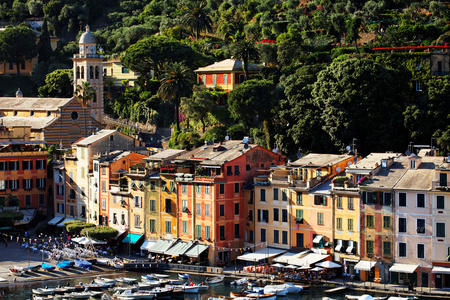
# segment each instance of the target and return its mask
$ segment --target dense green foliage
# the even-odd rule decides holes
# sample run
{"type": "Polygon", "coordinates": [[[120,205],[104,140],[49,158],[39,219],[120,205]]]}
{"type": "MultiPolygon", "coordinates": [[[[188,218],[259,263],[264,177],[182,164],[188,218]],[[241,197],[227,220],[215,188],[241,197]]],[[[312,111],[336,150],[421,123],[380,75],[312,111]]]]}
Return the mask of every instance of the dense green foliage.
{"type": "Polygon", "coordinates": [[[110,239],[116,237],[118,233],[118,230],[110,227],[92,227],[84,230],[80,233],[84,236],[88,236],[93,239],[100,240],[110,239]]]}
{"type": "Polygon", "coordinates": [[[83,229],[88,228],[95,227],[96,225],[91,223],[87,223],[83,221],[77,220],[73,220],[75,221],[69,221],[64,223],[64,226],[67,232],[73,235],[74,234],[79,234],[83,229]]]}
{"type": "MultiPolygon", "coordinates": [[[[49,50],[47,31],[44,24],[38,48],[40,63],[33,69],[33,84],[42,96],[65,96],[69,90],[70,73],[61,69],[71,68],[70,56],[78,51],[75,40],[86,23],[90,24],[103,54],[120,57],[125,66],[139,73],[138,86],[104,87],[113,96],[105,105],[107,113],[128,120],[160,126],[177,126],[177,131],[170,141],[170,147],[191,148],[205,141],[222,140],[227,133],[235,140],[249,135],[258,144],[271,149],[275,145],[293,158],[298,150],[328,153],[342,150],[356,137],[358,152],[364,155],[371,151],[406,151],[406,143],[428,144],[432,136],[443,154],[450,151],[449,105],[446,101],[450,87],[448,60],[433,56],[433,50],[408,48],[392,53],[389,49],[373,50],[384,47],[408,47],[450,43],[450,17],[448,3],[439,1],[377,0],[348,1],[344,0],[284,1],[258,0],[112,0],[6,0],[0,5],[0,20],[17,25],[30,17],[45,18],[49,33],[58,35],[63,41],[54,52],[49,50]],[[231,57],[242,60],[247,81],[229,93],[215,89],[209,90],[195,85],[192,77],[174,87],[174,66],[183,66],[185,76],[200,67],[231,57]],[[250,74],[247,69],[250,63],[265,64],[259,74],[250,74]],[[438,61],[446,66],[438,72],[438,61]]],[[[16,52],[16,58],[3,56],[3,60],[18,62],[29,56],[16,52]]],[[[0,31],[0,41],[5,40],[5,33],[0,31]]],[[[0,79],[0,94],[4,79],[0,79]]]]}
{"type": "Polygon", "coordinates": [[[0,212],[0,227],[4,227],[13,226],[16,220],[17,221],[23,219],[24,216],[23,213],[12,211],[2,211],[4,212],[0,212]]]}

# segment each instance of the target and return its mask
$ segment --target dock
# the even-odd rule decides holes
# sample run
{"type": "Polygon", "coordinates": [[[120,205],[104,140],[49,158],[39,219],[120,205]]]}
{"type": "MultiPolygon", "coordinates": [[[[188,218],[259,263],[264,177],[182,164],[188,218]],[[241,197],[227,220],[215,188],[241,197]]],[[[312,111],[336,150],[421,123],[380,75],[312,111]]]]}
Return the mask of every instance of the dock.
{"type": "Polygon", "coordinates": [[[343,291],[349,288],[348,286],[340,286],[332,289],[326,290],[325,289],[324,293],[329,294],[337,292],[343,291]]]}

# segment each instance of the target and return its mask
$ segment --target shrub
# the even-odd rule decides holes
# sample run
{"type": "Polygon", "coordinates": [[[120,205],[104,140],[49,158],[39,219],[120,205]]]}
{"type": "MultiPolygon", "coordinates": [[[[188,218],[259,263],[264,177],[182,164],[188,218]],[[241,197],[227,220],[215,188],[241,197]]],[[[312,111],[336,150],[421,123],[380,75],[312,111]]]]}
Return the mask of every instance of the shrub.
{"type": "Polygon", "coordinates": [[[81,233],[84,236],[88,236],[93,239],[101,240],[114,238],[118,235],[118,230],[115,229],[110,227],[90,227],[92,228],[83,229],[81,233]]]}
{"type": "Polygon", "coordinates": [[[68,233],[69,232],[71,234],[75,234],[81,232],[84,228],[88,228],[95,227],[96,225],[91,223],[87,223],[82,221],[68,221],[70,222],[66,222],[64,225],[68,233]]]}
{"type": "Polygon", "coordinates": [[[348,181],[348,177],[344,176],[336,176],[333,180],[334,183],[345,183],[343,182],[348,181]]]}

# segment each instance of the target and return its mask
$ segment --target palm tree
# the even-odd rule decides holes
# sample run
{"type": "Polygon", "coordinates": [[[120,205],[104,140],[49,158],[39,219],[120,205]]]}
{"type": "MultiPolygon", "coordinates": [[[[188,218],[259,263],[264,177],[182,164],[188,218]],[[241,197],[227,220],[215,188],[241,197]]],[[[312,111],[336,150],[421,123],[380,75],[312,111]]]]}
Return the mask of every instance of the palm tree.
{"type": "Polygon", "coordinates": [[[247,38],[239,40],[232,46],[232,54],[234,58],[240,60],[243,64],[243,68],[245,75],[246,80],[249,80],[248,64],[250,59],[255,60],[259,59],[259,55],[255,45],[255,42],[247,38]]]}
{"type": "Polygon", "coordinates": [[[84,108],[84,114],[85,132],[85,136],[87,136],[87,132],[86,113],[87,109],[89,106],[89,101],[95,97],[96,93],[95,89],[91,86],[90,82],[84,80],[81,84],[76,86],[75,95],[76,99],[81,103],[83,108],[84,108]]]}
{"type": "Polygon", "coordinates": [[[209,12],[206,1],[199,1],[187,2],[187,5],[185,9],[182,17],[181,22],[183,26],[190,29],[195,32],[197,41],[201,31],[212,32],[212,21],[208,14],[209,12]]]}
{"type": "Polygon", "coordinates": [[[179,120],[179,110],[180,102],[182,97],[188,97],[191,95],[193,86],[192,79],[192,73],[190,69],[181,63],[176,62],[167,64],[164,72],[160,80],[161,84],[158,90],[158,95],[168,101],[174,103],[176,110],[176,120],[177,130],[180,131],[179,120]]]}

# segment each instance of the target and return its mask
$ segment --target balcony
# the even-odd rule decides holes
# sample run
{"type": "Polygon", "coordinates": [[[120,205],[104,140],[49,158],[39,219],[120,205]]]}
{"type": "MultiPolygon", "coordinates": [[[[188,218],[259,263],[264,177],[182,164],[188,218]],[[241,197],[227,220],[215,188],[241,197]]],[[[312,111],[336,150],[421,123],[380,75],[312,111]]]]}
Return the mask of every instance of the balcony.
{"type": "Polygon", "coordinates": [[[75,53],[74,58],[103,58],[103,55],[99,54],[76,54],[75,53]]]}
{"type": "Polygon", "coordinates": [[[450,190],[450,182],[441,182],[438,180],[436,181],[432,181],[432,190],[444,191],[449,192],[450,190]]]}
{"type": "Polygon", "coordinates": [[[254,177],[254,185],[261,186],[271,185],[270,184],[269,177],[266,175],[261,175],[254,177]]]}
{"type": "Polygon", "coordinates": [[[0,157],[20,157],[39,156],[47,156],[47,151],[8,151],[6,152],[0,152],[0,157]]]}

